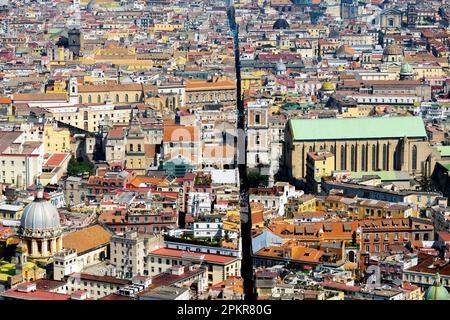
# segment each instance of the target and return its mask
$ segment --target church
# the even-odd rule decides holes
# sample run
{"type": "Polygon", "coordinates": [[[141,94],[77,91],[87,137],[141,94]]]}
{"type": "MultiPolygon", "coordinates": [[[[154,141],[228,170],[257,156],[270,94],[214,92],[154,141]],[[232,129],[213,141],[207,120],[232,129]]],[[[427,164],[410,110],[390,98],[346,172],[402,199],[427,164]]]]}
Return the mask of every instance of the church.
{"type": "Polygon", "coordinates": [[[405,117],[352,118],[306,119],[291,119],[288,123],[285,133],[285,159],[289,177],[296,183],[306,178],[307,153],[323,150],[330,152],[334,155],[333,169],[338,170],[355,172],[392,171],[404,171],[419,176],[424,173],[430,175],[434,166],[432,152],[422,119],[418,117],[405,117]]]}

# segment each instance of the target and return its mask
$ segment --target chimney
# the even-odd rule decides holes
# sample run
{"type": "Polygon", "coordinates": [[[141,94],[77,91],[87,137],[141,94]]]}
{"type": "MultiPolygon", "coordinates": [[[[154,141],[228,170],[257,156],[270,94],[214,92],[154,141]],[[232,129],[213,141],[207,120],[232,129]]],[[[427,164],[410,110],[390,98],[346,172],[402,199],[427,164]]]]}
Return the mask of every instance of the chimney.
{"type": "Polygon", "coordinates": [[[180,276],[181,275],[184,273],[184,266],[173,266],[171,269],[171,274],[174,275],[180,276]]]}
{"type": "Polygon", "coordinates": [[[22,283],[17,286],[17,290],[20,292],[28,292],[26,293],[32,292],[37,290],[36,285],[36,283],[22,283]]]}
{"type": "Polygon", "coordinates": [[[84,300],[88,299],[88,292],[83,290],[79,290],[74,292],[70,296],[72,300],[84,300]]]}

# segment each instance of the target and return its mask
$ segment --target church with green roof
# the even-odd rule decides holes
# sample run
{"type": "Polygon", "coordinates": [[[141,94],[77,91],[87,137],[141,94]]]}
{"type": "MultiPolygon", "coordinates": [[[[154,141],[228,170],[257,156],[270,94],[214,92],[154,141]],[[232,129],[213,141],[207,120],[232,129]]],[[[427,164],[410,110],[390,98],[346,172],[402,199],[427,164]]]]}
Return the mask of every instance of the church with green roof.
{"type": "Polygon", "coordinates": [[[423,120],[419,117],[408,116],[400,117],[335,118],[315,119],[292,119],[288,122],[285,139],[285,163],[290,177],[293,182],[303,181],[306,176],[306,169],[308,153],[323,150],[331,152],[334,156],[334,171],[368,172],[381,171],[404,171],[418,176],[425,172],[431,174],[435,160],[432,149],[429,144],[423,120]]]}

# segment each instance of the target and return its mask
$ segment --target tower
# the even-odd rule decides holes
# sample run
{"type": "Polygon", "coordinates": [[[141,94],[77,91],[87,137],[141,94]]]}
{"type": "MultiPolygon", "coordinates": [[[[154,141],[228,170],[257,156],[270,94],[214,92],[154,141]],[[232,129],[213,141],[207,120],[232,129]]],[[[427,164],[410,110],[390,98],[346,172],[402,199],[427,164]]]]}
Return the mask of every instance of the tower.
{"type": "Polygon", "coordinates": [[[407,10],[407,26],[410,28],[412,28],[416,26],[418,16],[416,8],[416,4],[415,2],[413,3],[408,3],[407,10]]]}
{"type": "Polygon", "coordinates": [[[72,249],[67,249],[67,248],[60,251],[54,255],[53,260],[54,258],[53,269],[53,279],[59,281],[63,280],[64,276],[74,273],[81,272],[82,268],[82,264],[79,260],[76,250],[72,249]]]}
{"type": "Polygon", "coordinates": [[[248,167],[253,168],[270,165],[270,141],[268,117],[269,111],[269,100],[258,100],[248,104],[248,122],[247,126],[248,146],[247,151],[248,167]]]}
{"type": "Polygon", "coordinates": [[[70,78],[69,83],[69,100],[71,104],[76,104],[79,102],[78,99],[78,86],[77,79],[75,78],[70,78]]]}
{"type": "Polygon", "coordinates": [[[21,274],[25,267],[27,263],[27,250],[22,241],[20,241],[18,245],[16,247],[14,257],[16,266],[17,274],[21,274]]]}
{"type": "Polygon", "coordinates": [[[81,34],[79,29],[78,29],[73,28],[68,31],[68,46],[69,50],[73,53],[74,57],[79,57],[80,53],[81,45],[81,34]]]}
{"type": "Polygon", "coordinates": [[[129,169],[135,170],[140,173],[145,174],[148,166],[148,160],[145,156],[145,139],[144,134],[139,121],[136,115],[131,118],[130,123],[130,127],[127,132],[126,145],[126,168],[129,169]]]}

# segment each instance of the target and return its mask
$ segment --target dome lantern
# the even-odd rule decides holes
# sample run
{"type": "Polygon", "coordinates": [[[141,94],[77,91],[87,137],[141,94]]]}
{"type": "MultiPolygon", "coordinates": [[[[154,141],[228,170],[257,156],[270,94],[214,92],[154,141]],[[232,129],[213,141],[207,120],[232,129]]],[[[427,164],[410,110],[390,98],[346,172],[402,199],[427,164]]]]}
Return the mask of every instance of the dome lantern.
{"type": "Polygon", "coordinates": [[[443,286],[439,273],[437,273],[434,285],[429,287],[425,293],[424,298],[426,300],[450,300],[450,295],[447,289],[443,286]]]}

